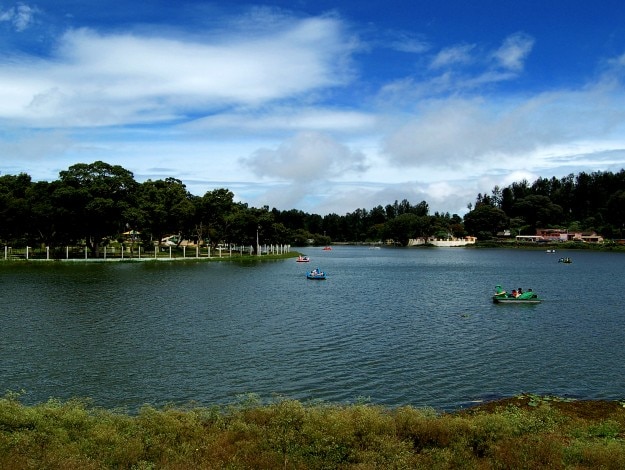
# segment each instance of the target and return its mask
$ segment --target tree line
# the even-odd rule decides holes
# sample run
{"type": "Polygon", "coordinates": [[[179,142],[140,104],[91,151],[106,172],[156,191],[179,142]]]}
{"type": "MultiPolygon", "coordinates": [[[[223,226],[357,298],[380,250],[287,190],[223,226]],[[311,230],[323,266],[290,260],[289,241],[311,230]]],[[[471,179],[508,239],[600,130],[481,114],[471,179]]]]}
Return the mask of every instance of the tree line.
{"type": "Polygon", "coordinates": [[[141,242],[150,245],[168,235],[177,234],[178,240],[189,239],[202,242],[214,247],[224,242],[255,247],[257,232],[262,244],[288,244],[304,246],[310,243],[324,245],[333,242],[360,242],[393,239],[404,245],[414,236],[427,236],[436,232],[463,235],[462,218],[456,215],[442,214],[430,215],[426,201],[413,205],[406,200],[368,210],[359,209],[345,215],[329,214],[324,217],[294,209],[283,211],[270,207],[255,208],[234,200],[234,194],[226,188],[211,190],[200,196],[191,194],[181,180],[173,178],[137,182],[131,172],[118,165],[97,161],[90,164],[78,163],[61,172],[57,180],[34,182],[27,173],[0,176],[0,244],[15,246],[60,246],[85,244],[94,253],[113,239],[122,239],[125,232],[139,232],[141,242]]]}
{"type": "Polygon", "coordinates": [[[478,194],[474,205],[469,205],[470,210],[464,217],[464,225],[466,230],[480,239],[488,239],[505,229],[510,229],[513,234],[534,234],[537,228],[553,228],[566,229],[572,232],[595,232],[607,239],[623,238],[625,234],[625,169],[618,172],[599,172],[570,174],[562,178],[539,178],[530,185],[527,180],[516,182],[504,188],[495,186],[490,194],[478,194]]]}
{"type": "Polygon", "coordinates": [[[573,230],[594,230],[608,238],[622,237],[625,220],[625,172],[570,175],[561,179],[538,179],[532,184],[522,181],[502,189],[496,186],[490,195],[478,194],[475,205],[469,204],[465,217],[437,212],[430,216],[427,201],[412,204],[406,199],[370,209],[359,209],[341,216],[334,213],[322,216],[295,209],[283,211],[270,207],[255,208],[234,200],[234,194],[226,188],[211,190],[200,196],[191,194],[181,180],[173,178],[137,182],[132,173],[120,166],[98,161],[90,164],[78,163],[61,172],[57,180],[36,182],[26,173],[0,176],[0,245],[21,246],[50,246],[85,245],[95,254],[111,240],[122,240],[125,232],[140,232],[140,242],[149,245],[175,233],[178,240],[188,239],[214,247],[223,243],[256,247],[257,233],[262,244],[325,245],[334,242],[372,242],[392,240],[399,245],[406,245],[410,238],[476,235],[480,239],[488,239],[505,229],[524,234],[534,233],[537,227],[555,227],[573,230]]]}

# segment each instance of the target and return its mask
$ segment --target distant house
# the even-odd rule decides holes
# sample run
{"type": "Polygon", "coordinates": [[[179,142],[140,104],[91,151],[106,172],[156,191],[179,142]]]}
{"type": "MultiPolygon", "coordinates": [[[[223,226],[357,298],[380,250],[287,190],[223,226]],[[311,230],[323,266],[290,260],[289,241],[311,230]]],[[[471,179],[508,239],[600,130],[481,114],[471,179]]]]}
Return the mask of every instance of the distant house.
{"type": "MultiPolygon", "coordinates": [[[[585,242],[592,243],[603,243],[604,239],[599,235],[593,232],[594,233],[585,233],[580,235],[579,238],[580,239],[585,242]]],[[[573,238],[576,239],[578,238],[573,238]]]]}
{"type": "Polygon", "coordinates": [[[568,230],[564,229],[537,229],[535,234],[542,237],[544,241],[565,241],[570,240],[568,230]]]}
{"type": "Polygon", "coordinates": [[[451,234],[447,237],[443,238],[433,237],[423,238],[409,239],[408,246],[414,246],[431,245],[441,247],[457,247],[471,245],[477,243],[477,238],[472,236],[467,236],[460,238],[453,237],[451,234]]]}
{"type": "Polygon", "coordinates": [[[541,241],[546,241],[550,242],[559,241],[579,241],[591,243],[601,243],[605,240],[594,232],[571,232],[565,229],[536,229],[536,235],[541,237],[541,241]]]}

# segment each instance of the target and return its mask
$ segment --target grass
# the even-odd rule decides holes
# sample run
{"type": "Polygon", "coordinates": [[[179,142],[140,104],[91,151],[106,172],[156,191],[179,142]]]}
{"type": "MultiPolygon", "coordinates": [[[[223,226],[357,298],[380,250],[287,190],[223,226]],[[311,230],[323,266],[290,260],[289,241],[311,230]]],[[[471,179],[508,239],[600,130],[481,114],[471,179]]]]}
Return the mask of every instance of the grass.
{"type": "Polygon", "coordinates": [[[277,399],[269,403],[262,403],[252,395],[230,406],[172,408],[157,409],[147,406],[133,414],[93,407],[86,400],[50,401],[32,406],[23,405],[15,393],[0,399],[0,468],[25,469],[253,469],[526,469],[545,468],[564,469],[625,468],[625,410],[623,403],[608,401],[575,401],[529,395],[523,395],[452,413],[439,413],[431,409],[419,409],[408,406],[390,409],[369,404],[338,405],[322,403],[306,404],[291,399],[277,399]]]}

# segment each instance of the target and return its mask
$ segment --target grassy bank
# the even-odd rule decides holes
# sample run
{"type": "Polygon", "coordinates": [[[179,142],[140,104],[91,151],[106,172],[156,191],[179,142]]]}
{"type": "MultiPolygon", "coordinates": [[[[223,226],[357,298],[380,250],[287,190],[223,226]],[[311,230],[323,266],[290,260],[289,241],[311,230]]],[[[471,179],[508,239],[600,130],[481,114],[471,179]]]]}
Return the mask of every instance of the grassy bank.
{"type": "Polygon", "coordinates": [[[525,395],[453,413],[438,413],[432,410],[403,407],[391,409],[365,404],[346,405],[316,404],[306,405],[294,400],[277,400],[263,405],[252,396],[232,406],[206,408],[200,407],[155,409],[147,406],[135,414],[100,409],[78,400],[63,402],[54,400],[31,406],[22,405],[16,395],[9,395],[0,400],[0,468],[23,469],[39,468],[84,469],[122,468],[127,469],[279,469],[468,468],[563,468],[625,468],[625,409],[622,402],[574,401],[525,395]]]}
{"type": "Polygon", "coordinates": [[[186,262],[190,263],[205,262],[224,262],[228,261],[239,262],[248,262],[253,263],[261,261],[271,261],[285,259],[295,258],[301,254],[294,251],[277,254],[272,253],[268,254],[263,254],[259,256],[255,254],[240,254],[239,252],[225,253],[221,256],[219,254],[210,256],[203,255],[196,257],[194,253],[190,252],[183,256],[181,251],[174,253],[171,257],[166,253],[162,254],[157,257],[153,255],[143,253],[141,257],[127,255],[123,258],[119,256],[115,257],[111,256],[94,258],[75,257],[65,258],[52,258],[46,259],[44,255],[32,256],[27,258],[25,254],[25,250],[13,250],[14,253],[9,258],[0,257],[0,263],[39,262],[59,262],[76,263],[93,262],[97,263],[110,262],[132,263],[171,262],[186,262]]]}

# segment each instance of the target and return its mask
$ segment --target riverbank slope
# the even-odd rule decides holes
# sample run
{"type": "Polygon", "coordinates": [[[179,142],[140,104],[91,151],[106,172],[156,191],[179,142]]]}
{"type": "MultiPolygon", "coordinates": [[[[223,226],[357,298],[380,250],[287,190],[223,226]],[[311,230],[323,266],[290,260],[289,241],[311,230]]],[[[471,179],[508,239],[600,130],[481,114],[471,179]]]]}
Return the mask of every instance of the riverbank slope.
{"type": "Polygon", "coordinates": [[[307,405],[295,400],[279,399],[264,405],[252,395],[231,406],[152,409],[148,405],[135,414],[91,407],[86,400],[51,401],[31,406],[21,404],[17,395],[8,395],[0,400],[0,468],[24,469],[39,468],[87,469],[124,468],[142,469],[253,468],[273,469],[366,468],[563,468],[625,468],[625,403],[613,401],[580,401],[531,395],[523,395],[448,413],[410,407],[390,409],[365,403],[342,405],[319,403],[307,405]]]}

